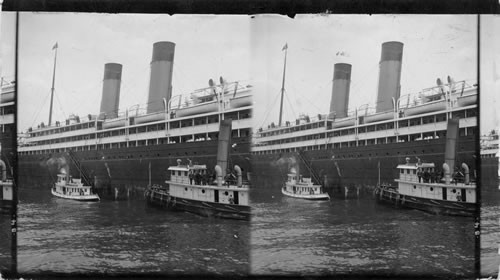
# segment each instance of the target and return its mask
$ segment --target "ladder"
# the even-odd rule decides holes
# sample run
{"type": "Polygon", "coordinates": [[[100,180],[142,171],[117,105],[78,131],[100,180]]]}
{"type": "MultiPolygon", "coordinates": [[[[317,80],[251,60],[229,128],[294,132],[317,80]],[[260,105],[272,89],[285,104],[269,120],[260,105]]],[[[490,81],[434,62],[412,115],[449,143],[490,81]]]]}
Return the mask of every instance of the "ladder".
{"type": "Polygon", "coordinates": [[[80,173],[81,174],[81,178],[85,185],[93,186],[93,181],[89,179],[88,173],[85,167],[81,165],[81,162],[73,152],[72,150],[68,150],[68,154],[70,159],[76,167],[80,173]]]}
{"type": "Polygon", "coordinates": [[[314,170],[312,167],[312,164],[306,159],[304,154],[303,154],[302,150],[298,150],[298,155],[300,159],[308,170],[314,182],[319,185],[323,185],[322,181],[319,176],[314,170]]]}

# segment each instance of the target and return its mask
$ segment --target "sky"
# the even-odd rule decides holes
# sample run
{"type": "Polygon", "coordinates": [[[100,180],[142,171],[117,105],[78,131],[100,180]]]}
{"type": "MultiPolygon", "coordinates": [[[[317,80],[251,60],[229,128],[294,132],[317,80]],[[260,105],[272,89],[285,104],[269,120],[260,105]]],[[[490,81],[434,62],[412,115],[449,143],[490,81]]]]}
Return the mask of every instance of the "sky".
{"type": "MultiPolygon", "coordinates": [[[[254,86],[254,127],[259,128],[278,121],[279,101],[283,70],[284,44],[288,45],[284,108],[284,120],[294,120],[301,113],[313,115],[329,113],[334,63],[342,62],[352,64],[349,109],[353,109],[376,101],[381,44],[387,41],[404,42],[401,83],[401,95],[417,92],[434,86],[438,77],[445,81],[448,74],[457,81],[464,80],[477,84],[477,27],[477,15],[298,15],[294,18],[277,15],[233,16],[195,15],[86,14],[76,13],[20,13],[19,26],[19,105],[18,132],[48,121],[48,116],[54,54],[52,47],[57,41],[58,50],[53,119],[62,121],[71,114],[85,115],[98,113],[101,98],[104,64],[110,62],[123,64],[120,104],[121,110],[147,102],[152,44],[158,41],[171,41],[176,43],[173,79],[173,95],[185,94],[208,85],[208,79],[223,76],[226,80],[248,82],[254,86]],[[337,56],[337,52],[344,52],[346,56],[337,56]]],[[[498,16],[482,16],[489,18],[482,23],[482,40],[488,37],[494,44],[480,44],[485,48],[481,68],[492,70],[491,58],[498,60],[492,51],[500,45],[494,29],[498,30],[498,16]]],[[[2,19],[2,35],[9,29],[9,17],[13,19],[13,14],[5,13],[2,19]]],[[[497,118],[482,118],[482,128],[498,126],[497,118]]],[[[486,85],[494,85],[493,76],[482,75],[485,90],[483,96],[487,94],[486,85]]],[[[13,39],[7,38],[2,44],[2,51],[13,48],[13,39]]],[[[13,72],[14,67],[4,65],[4,72],[13,72]]]]}
{"type": "Polygon", "coordinates": [[[176,44],[173,75],[173,95],[187,94],[197,89],[207,87],[210,77],[218,82],[220,75],[228,81],[239,81],[249,84],[249,16],[213,16],[209,15],[193,16],[186,15],[96,14],[68,13],[20,13],[19,24],[19,108],[24,114],[19,114],[18,131],[25,131],[30,127],[35,127],[42,122],[47,124],[48,120],[54,56],[53,45],[58,42],[53,122],[57,120],[62,121],[72,113],[82,116],[99,113],[102,91],[102,83],[105,63],[113,62],[123,64],[120,100],[120,109],[124,110],[138,104],[146,104],[149,86],[150,65],[154,43],[160,41],[170,41],[176,44]]]}
{"type": "Polygon", "coordinates": [[[500,128],[500,41],[500,16],[496,15],[481,15],[481,22],[480,45],[481,49],[480,56],[480,67],[481,95],[480,99],[481,121],[481,135],[488,134],[491,130],[500,128]]]}
{"type": "Polygon", "coordinates": [[[1,16],[0,51],[0,76],[9,81],[13,81],[15,78],[15,13],[11,12],[1,12],[1,16]]]}
{"type": "Polygon", "coordinates": [[[477,15],[447,15],[443,16],[425,15],[299,15],[292,19],[286,17],[270,15],[255,16],[251,26],[252,57],[252,75],[256,87],[255,94],[255,127],[265,127],[272,122],[278,123],[279,113],[279,98],[282,80],[284,53],[281,48],[287,43],[288,47],[283,120],[294,121],[302,112],[314,117],[319,113],[325,114],[329,112],[334,64],[340,62],[351,63],[352,69],[349,106],[350,110],[376,102],[381,44],[387,41],[399,41],[404,43],[401,82],[401,96],[435,86],[438,77],[445,81],[449,74],[457,81],[466,80],[477,83],[477,15]],[[337,56],[337,52],[345,52],[347,56],[337,56]]]}

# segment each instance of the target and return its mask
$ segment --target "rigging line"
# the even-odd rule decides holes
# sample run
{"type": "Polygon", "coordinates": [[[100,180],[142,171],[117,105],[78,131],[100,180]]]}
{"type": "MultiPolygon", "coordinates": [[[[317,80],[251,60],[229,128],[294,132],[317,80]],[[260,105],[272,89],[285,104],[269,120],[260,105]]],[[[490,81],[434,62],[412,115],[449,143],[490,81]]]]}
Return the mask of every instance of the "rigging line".
{"type": "MultiPolygon", "coordinates": [[[[304,95],[299,95],[299,98],[296,98],[297,101],[301,100],[305,100],[306,101],[310,104],[319,112],[321,112],[321,109],[315,104],[311,102],[311,98],[304,98],[304,95]]],[[[327,85],[332,83],[332,81],[329,81],[327,82],[318,88],[310,95],[307,96],[315,96],[321,89],[322,91],[326,84],[327,85]]],[[[294,88],[293,85],[292,88],[294,88]]]]}
{"type": "Polygon", "coordinates": [[[45,106],[43,106],[47,103],[47,99],[48,99],[50,95],[50,91],[46,96],[42,104],[42,106],[39,106],[38,110],[33,119],[31,125],[31,127],[34,127],[36,121],[43,108],[45,108],[45,106]]]}
{"type": "Polygon", "coordinates": [[[61,104],[61,102],[57,94],[55,95],[56,97],[56,99],[60,108],[61,112],[63,115],[64,119],[68,118],[66,117],[66,113],[65,113],[61,104]]]}
{"type": "MultiPolygon", "coordinates": [[[[271,111],[272,110],[267,110],[267,113],[265,117],[261,123],[260,126],[261,128],[267,120],[268,117],[271,111]]],[[[271,109],[274,108],[277,101],[279,97],[280,97],[281,91],[280,94],[276,95],[275,98],[270,107],[271,109]]]]}
{"type": "Polygon", "coordinates": [[[296,119],[297,119],[297,115],[293,109],[293,107],[291,103],[289,97],[288,99],[288,95],[286,95],[286,99],[290,107],[291,112],[292,110],[292,114],[295,118],[296,119]]]}

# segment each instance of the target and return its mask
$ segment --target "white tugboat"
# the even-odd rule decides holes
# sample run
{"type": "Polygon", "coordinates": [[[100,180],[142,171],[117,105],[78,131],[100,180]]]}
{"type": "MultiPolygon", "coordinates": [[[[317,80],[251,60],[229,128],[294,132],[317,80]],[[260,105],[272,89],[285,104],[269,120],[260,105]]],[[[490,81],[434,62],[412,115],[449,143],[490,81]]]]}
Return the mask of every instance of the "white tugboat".
{"type": "Polygon", "coordinates": [[[288,174],[288,178],[285,185],[282,189],[282,193],[287,196],[304,199],[311,200],[329,200],[330,198],[329,194],[325,192],[322,186],[313,184],[312,179],[310,178],[304,178],[300,175],[297,175],[297,173],[293,168],[290,174],[288,174]]]}
{"type": "Polygon", "coordinates": [[[62,198],[75,200],[80,201],[99,201],[100,199],[98,195],[94,193],[91,186],[84,185],[80,179],[73,178],[65,173],[66,172],[62,172],[56,176],[58,176],[57,181],[52,188],[51,191],[54,196],[62,198]]]}
{"type": "Polygon", "coordinates": [[[214,169],[215,173],[215,177],[209,174],[206,165],[198,165],[189,163],[185,165],[181,164],[181,159],[177,160],[177,166],[170,166],[167,171],[171,178],[166,181],[168,187],[158,186],[148,187],[145,193],[145,197],[148,203],[157,206],[169,209],[189,212],[209,217],[213,217],[246,220],[250,220],[249,189],[248,185],[243,183],[242,176],[242,170],[238,165],[234,166],[235,176],[226,169],[229,152],[229,143],[231,135],[231,120],[225,120],[220,123],[219,142],[217,164],[214,169]]]}
{"type": "Polygon", "coordinates": [[[434,163],[423,163],[419,161],[416,163],[411,163],[410,158],[406,158],[406,163],[397,166],[399,178],[394,180],[398,186],[392,186],[389,184],[381,184],[375,190],[376,199],[380,202],[388,203],[397,207],[411,208],[425,211],[436,214],[463,216],[474,216],[477,207],[476,198],[476,185],[474,181],[470,179],[468,164],[462,163],[461,168],[454,168],[455,163],[456,141],[458,134],[458,121],[450,118],[447,133],[447,144],[442,172],[438,172],[434,163]]]}
{"type": "Polygon", "coordinates": [[[12,210],[13,206],[13,180],[7,178],[7,172],[5,163],[1,160],[0,161],[1,174],[0,187],[0,213],[8,213],[12,210]]]}

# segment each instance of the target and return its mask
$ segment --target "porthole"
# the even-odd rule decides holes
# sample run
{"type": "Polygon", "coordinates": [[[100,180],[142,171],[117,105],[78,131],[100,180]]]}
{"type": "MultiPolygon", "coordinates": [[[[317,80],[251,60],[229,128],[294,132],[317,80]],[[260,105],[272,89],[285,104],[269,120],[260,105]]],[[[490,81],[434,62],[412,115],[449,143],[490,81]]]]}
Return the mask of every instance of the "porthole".
{"type": "Polygon", "coordinates": [[[227,194],[229,194],[226,190],[224,194],[227,196],[229,195],[227,194]]]}
{"type": "Polygon", "coordinates": [[[205,192],[205,190],[203,188],[202,191],[203,195],[205,192]]]}
{"type": "Polygon", "coordinates": [[[432,188],[431,186],[430,191],[433,191],[433,187],[432,188]]]}
{"type": "Polygon", "coordinates": [[[187,191],[188,190],[186,186],[185,191],[187,191]]]}
{"type": "Polygon", "coordinates": [[[414,185],[413,188],[416,189],[416,185],[414,185]]]}
{"type": "Polygon", "coordinates": [[[455,193],[456,193],[456,189],[453,189],[452,192],[455,193]]]}

